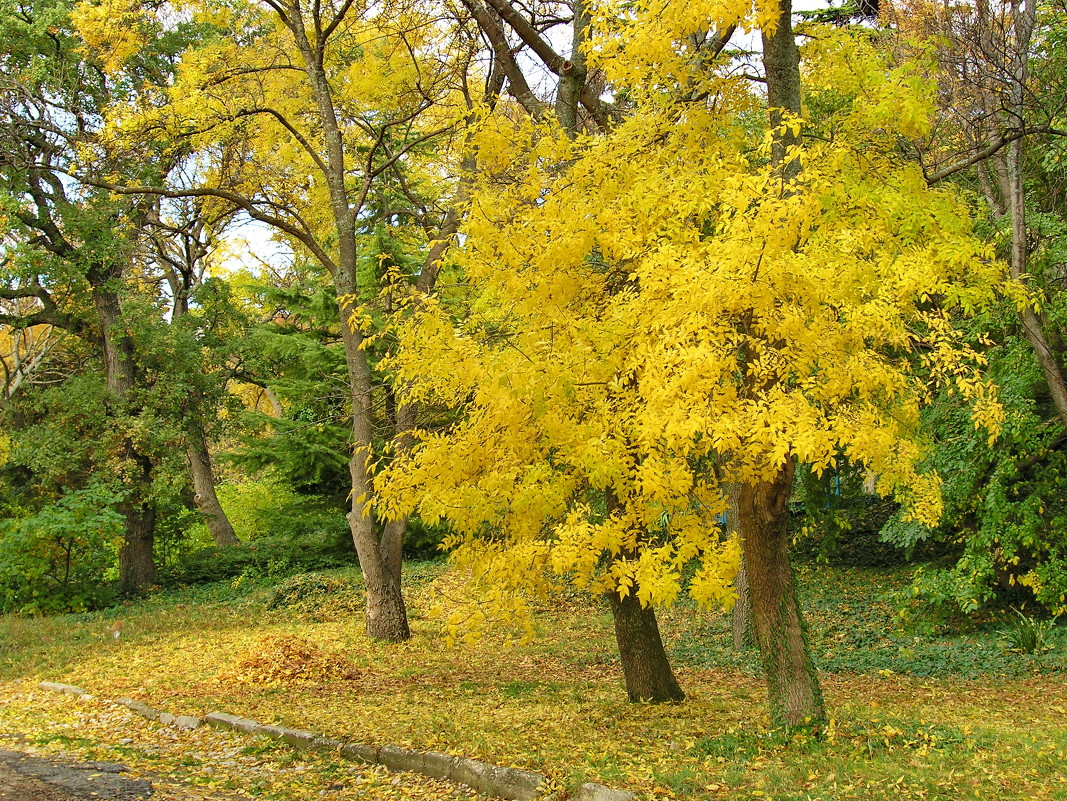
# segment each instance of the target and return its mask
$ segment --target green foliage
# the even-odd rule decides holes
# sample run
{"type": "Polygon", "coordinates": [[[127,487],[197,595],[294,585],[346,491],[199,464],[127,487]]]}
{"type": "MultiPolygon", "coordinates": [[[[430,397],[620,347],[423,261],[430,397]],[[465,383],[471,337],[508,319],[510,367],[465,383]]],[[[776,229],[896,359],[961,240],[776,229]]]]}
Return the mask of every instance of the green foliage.
{"type": "Polygon", "coordinates": [[[267,609],[286,609],[309,617],[316,620],[349,615],[356,615],[362,612],[365,604],[365,594],[362,583],[346,576],[337,576],[318,573],[302,573],[287,578],[273,588],[268,596],[267,609]]]}
{"type": "MultiPolygon", "coordinates": [[[[802,564],[798,569],[798,592],[808,627],[807,635],[813,659],[821,673],[842,674],[904,675],[917,677],[964,678],[1026,676],[1067,671],[1062,645],[1067,643],[1067,631],[1058,627],[1049,629],[1047,643],[1058,647],[1023,657],[1004,648],[1005,631],[999,618],[977,621],[950,604],[935,617],[927,604],[920,605],[907,620],[898,614],[903,599],[912,595],[916,569],[847,569],[802,564]]],[[[671,644],[672,663],[689,666],[733,666],[757,676],[759,669],[756,651],[733,652],[729,616],[713,618],[705,630],[682,625],[679,635],[671,644]]],[[[668,616],[661,625],[668,631],[677,623],[668,616]]]]}
{"type": "MultiPolygon", "coordinates": [[[[995,379],[1006,417],[998,439],[991,444],[983,433],[976,430],[955,397],[944,395],[930,410],[925,421],[936,440],[928,462],[943,478],[944,513],[940,526],[931,529],[915,523],[892,519],[882,532],[883,539],[911,551],[925,542],[956,553],[952,563],[917,572],[913,606],[923,604],[936,608],[952,605],[969,614],[997,601],[1020,603],[1035,600],[1055,615],[1067,609],[1067,463],[1067,435],[1058,423],[1044,388],[1044,380],[1028,342],[1012,328],[1012,310],[1002,307],[985,322],[1004,326],[999,332],[994,329],[996,344],[988,348],[991,375],[995,379]]],[[[1046,305],[1044,312],[1054,327],[1067,322],[1067,297],[1046,305]]]]}
{"type": "Polygon", "coordinates": [[[109,582],[103,579],[111,574],[123,530],[124,518],[114,509],[123,499],[110,489],[96,483],[82,489],[73,490],[29,517],[0,522],[0,612],[14,611],[31,614],[81,611],[106,605],[114,599],[115,591],[109,582]]]}
{"type": "Polygon", "coordinates": [[[161,571],[161,582],[168,587],[201,584],[236,579],[241,583],[248,581],[276,581],[296,574],[350,565],[355,561],[355,553],[350,540],[343,540],[319,532],[292,537],[283,535],[263,537],[250,543],[219,548],[209,548],[181,555],[174,563],[161,571]]]}
{"type": "Polygon", "coordinates": [[[1040,619],[1027,615],[1020,610],[1012,607],[1013,616],[1005,633],[1005,639],[1012,650],[1026,654],[1040,654],[1050,649],[1050,634],[1055,623],[1053,619],[1040,619]]]}
{"type": "Polygon", "coordinates": [[[800,558],[838,566],[871,567],[887,567],[900,565],[908,561],[904,549],[880,540],[880,530],[899,508],[896,501],[864,492],[865,471],[844,464],[838,469],[819,474],[804,465],[798,471],[791,504],[790,526],[793,536],[792,554],[800,558]]]}
{"type": "Polygon", "coordinates": [[[245,542],[267,537],[283,539],[307,535],[340,541],[349,535],[342,505],[335,500],[318,496],[300,494],[276,474],[267,473],[256,479],[225,483],[217,487],[217,494],[239,538],[245,542]]]}

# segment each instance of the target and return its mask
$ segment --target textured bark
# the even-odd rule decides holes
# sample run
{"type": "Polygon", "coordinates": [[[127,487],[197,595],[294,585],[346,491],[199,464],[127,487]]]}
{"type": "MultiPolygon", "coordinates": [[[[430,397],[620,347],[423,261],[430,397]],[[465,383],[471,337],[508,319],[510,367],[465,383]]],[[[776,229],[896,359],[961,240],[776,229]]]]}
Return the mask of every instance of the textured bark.
{"type": "Polygon", "coordinates": [[[801,612],[797,602],[792,572],[788,556],[787,516],[794,471],[793,463],[789,461],[772,481],[741,484],[738,495],[744,557],[747,570],[755,631],[767,684],[772,725],[791,727],[822,724],[826,717],[817,676],[809,655],[801,612]]]}
{"type": "Polygon", "coordinates": [[[186,423],[187,435],[187,454],[194,491],[194,500],[197,507],[203,515],[210,534],[216,546],[238,545],[239,540],[229,520],[218,499],[215,488],[215,478],[207,442],[199,422],[190,418],[186,423]]]}
{"type": "MultiPolygon", "coordinates": [[[[154,533],[156,513],[149,495],[152,480],[153,464],[148,456],[139,452],[131,439],[125,441],[125,458],[135,466],[131,473],[136,477],[129,488],[130,494],[120,508],[125,519],[124,539],[119,552],[119,591],[128,594],[137,594],[156,582],[156,570],[154,559],[154,533]]],[[[128,396],[136,381],[136,366],[133,341],[122,325],[120,300],[111,283],[122,275],[120,270],[108,271],[92,269],[87,273],[101,330],[101,343],[104,356],[107,394],[105,401],[109,414],[119,417],[137,412],[128,408],[128,396]]]]}
{"type": "Polygon", "coordinates": [[[370,468],[371,446],[373,436],[372,399],[373,384],[371,370],[362,346],[365,339],[352,318],[352,308],[343,297],[354,295],[356,287],[353,258],[351,272],[342,262],[335,276],[338,291],[341,316],[341,331],[347,365],[352,408],[352,453],[349,463],[351,483],[351,509],[347,517],[364,579],[367,596],[366,607],[366,631],[372,639],[394,642],[404,641],[410,637],[406,608],[401,589],[399,556],[387,565],[370,506],[373,490],[370,468]]]}
{"type": "Polygon", "coordinates": [[[607,594],[614,621],[614,626],[628,697],[631,702],[677,702],[685,700],[685,695],[675,677],[664,649],[653,607],[643,607],[632,591],[625,599],[613,592],[607,594]]]}
{"type": "Polygon", "coordinates": [[[157,576],[154,560],[154,532],[156,521],[156,511],[151,502],[140,500],[131,500],[124,505],[125,529],[124,540],[119,552],[119,590],[124,594],[138,594],[155,583],[157,576]]]}
{"type": "Polygon", "coordinates": [[[791,0],[782,0],[779,16],[773,31],[762,30],[763,61],[767,84],[767,99],[770,126],[775,130],[772,148],[772,161],[780,167],[783,186],[800,174],[799,158],[788,159],[788,150],[800,143],[800,134],[778,128],[790,116],[799,116],[801,109],[801,83],[799,67],[799,53],[796,45],[791,22],[791,0]]]}
{"type": "Polygon", "coordinates": [[[576,138],[579,127],[579,110],[581,93],[587,82],[587,68],[586,59],[582,46],[588,35],[591,22],[585,0],[573,0],[572,5],[573,20],[572,25],[573,32],[571,54],[571,59],[560,66],[560,79],[557,91],[556,112],[560,123],[569,138],[576,138]]]}

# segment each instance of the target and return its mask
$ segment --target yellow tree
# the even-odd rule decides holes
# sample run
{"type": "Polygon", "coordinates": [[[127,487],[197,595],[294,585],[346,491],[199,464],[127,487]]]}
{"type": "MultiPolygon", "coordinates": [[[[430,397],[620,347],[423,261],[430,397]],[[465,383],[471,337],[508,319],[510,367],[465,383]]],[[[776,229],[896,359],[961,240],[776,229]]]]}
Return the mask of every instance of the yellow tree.
{"type": "Polygon", "coordinates": [[[466,413],[447,431],[423,432],[412,459],[393,468],[380,501],[396,513],[417,507],[424,518],[452,521],[457,560],[472,567],[500,608],[521,612],[521,592],[547,588],[554,577],[647,606],[671,603],[683,589],[682,568],[695,559],[700,565],[687,590],[703,604],[729,606],[742,548],[748,565],[756,632],[768,682],[772,722],[792,726],[819,722],[825,714],[803,634],[786,552],[786,511],[796,463],[826,468],[841,454],[878,474],[880,491],[897,494],[916,518],[935,519],[940,508],[937,478],[917,471],[923,448],[918,416],[927,388],[912,368],[918,362],[973,401],[976,421],[995,429],[999,411],[991,390],[977,375],[982,360],[953,338],[947,315],[988,301],[1001,272],[974,237],[965,207],[951,192],[929,188],[919,167],[901,156],[897,141],[923,133],[932,112],[923,65],[890,66],[865,34],[813,28],[804,55],[808,118],[786,95],[762,126],[767,100],[732,66],[699,58],[693,44],[737,26],[763,30],[766,49],[793,47],[787,8],[741,4],[639,2],[595,8],[589,65],[603,71],[634,111],[607,136],[566,138],[555,125],[489,119],[477,141],[481,169],[458,259],[468,282],[466,316],[455,325],[441,304],[426,304],[402,335],[413,346],[394,361],[412,396],[446,403],[466,413]],[[739,485],[741,542],[723,535],[716,523],[726,482],[739,485]]]}
{"type": "MultiPolygon", "coordinates": [[[[327,270],[336,290],[348,373],[352,430],[350,527],[367,588],[366,628],[371,637],[393,642],[410,636],[401,586],[402,525],[377,526],[370,510],[374,492],[372,444],[383,433],[375,431],[375,406],[383,395],[374,378],[368,350],[371,319],[359,302],[369,290],[359,268],[361,234],[366,233],[374,190],[386,181],[395,193],[413,200],[437,194],[447,175],[427,170],[421,183],[412,177],[411,163],[426,156],[429,143],[449,131],[469,110],[460,100],[458,83],[470,55],[461,47],[451,47],[451,32],[437,3],[392,0],[388,2],[276,0],[231,3],[206,1],[183,4],[172,11],[199,24],[204,36],[184,53],[175,82],[149,103],[111,106],[109,132],[115,145],[151,151],[162,143],[187,160],[195,180],[184,185],[127,185],[117,176],[96,175],[94,181],[117,192],[172,197],[212,197],[272,227],[294,247],[303,249],[327,270]]],[[[81,27],[86,40],[110,54],[117,69],[159,19],[153,7],[134,2],[105,6],[90,2],[81,5],[81,27]]]]}

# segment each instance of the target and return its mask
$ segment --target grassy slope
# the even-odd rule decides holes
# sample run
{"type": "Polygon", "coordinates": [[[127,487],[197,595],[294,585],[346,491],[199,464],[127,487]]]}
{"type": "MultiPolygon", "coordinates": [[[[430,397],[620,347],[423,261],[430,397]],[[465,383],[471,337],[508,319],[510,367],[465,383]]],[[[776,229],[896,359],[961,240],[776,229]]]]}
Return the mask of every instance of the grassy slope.
{"type": "MultiPolygon", "coordinates": [[[[78,684],[101,697],[132,696],[167,711],[197,714],[217,709],[359,740],[447,751],[546,771],[563,790],[589,780],[637,790],[647,798],[910,799],[1067,799],[1067,643],[1060,629],[1054,651],[1040,658],[1007,653],[996,631],[981,628],[953,636],[923,636],[896,630],[884,595],[903,574],[821,568],[802,571],[813,644],[834,722],[826,738],[787,738],[766,731],[763,691],[751,657],[730,653],[726,617],[681,605],[661,617],[688,702],[670,706],[631,705],[624,702],[608,614],[600,605],[577,598],[539,614],[540,638],[519,646],[500,632],[470,645],[447,647],[425,611],[456,592],[455,579],[437,566],[418,566],[409,582],[415,639],[405,645],[383,646],[366,641],[359,618],[339,603],[267,610],[263,592],[246,594],[224,587],[178,593],[103,614],[32,620],[7,617],[0,629],[0,730],[23,731],[39,742],[91,749],[98,758],[117,758],[208,785],[218,783],[273,798],[442,797],[443,788],[366,774],[356,780],[328,760],[293,761],[287,752],[240,737],[204,731],[178,735],[120,712],[32,691],[32,681],[45,678],[78,684]],[[355,679],[290,683],[253,660],[266,636],[295,635],[325,653],[342,651],[358,670],[355,679]],[[126,623],[121,640],[110,639],[110,626],[118,616],[126,623]]],[[[291,643],[280,663],[298,671],[304,660],[291,643]]]]}

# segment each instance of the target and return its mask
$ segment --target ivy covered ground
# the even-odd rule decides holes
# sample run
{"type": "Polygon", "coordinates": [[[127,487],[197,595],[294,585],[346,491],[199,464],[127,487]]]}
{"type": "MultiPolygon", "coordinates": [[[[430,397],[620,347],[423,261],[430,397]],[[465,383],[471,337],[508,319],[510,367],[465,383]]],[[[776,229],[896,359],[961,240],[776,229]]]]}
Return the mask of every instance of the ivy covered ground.
{"type": "Polygon", "coordinates": [[[168,712],[194,714],[218,710],[367,742],[444,751],[537,770],[550,776],[558,798],[587,780],[634,790],[647,799],[1067,799],[1067,629],[1052,628],[1042,654],[1011,651],[1010,613],[975,622],[894,616],[908,570],[850,570],[821,567],[801,570],[812,645],[833,719],[823,736],[786,736],[766,729],[763,691],[752,656],[732,653],[726,617],[682,605],[662,614],[661,621],[688,702],[676,706],[633,705],[625,702],[607,608],[577,595],[538,612],[539,637],[526,645],[498,630],[472,643],[447,646],[435,615],[449,606],[461,580],[439,563],[410,567],[408,581],[414,640],[398,647],[373,644],[362,634],[360,578],[350,570],[293,578],[276,587],[265,581],[221,584],[175,592],[101,613],[37,619],[8,617],[0,621],[0,737],[25,736],[20,747],[125,763],[155,782],[163,798],[404,799],[463,798],[462,787],[290,750],[243,735],[202,728],[191,732],[163,727],[96,699],[130,696],[168,712]],[[86,702],[37,690],[39,679],[79,684],[97,697],[86,702]]]}

